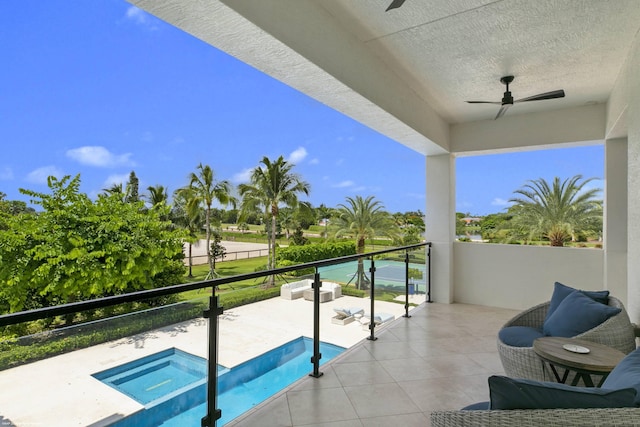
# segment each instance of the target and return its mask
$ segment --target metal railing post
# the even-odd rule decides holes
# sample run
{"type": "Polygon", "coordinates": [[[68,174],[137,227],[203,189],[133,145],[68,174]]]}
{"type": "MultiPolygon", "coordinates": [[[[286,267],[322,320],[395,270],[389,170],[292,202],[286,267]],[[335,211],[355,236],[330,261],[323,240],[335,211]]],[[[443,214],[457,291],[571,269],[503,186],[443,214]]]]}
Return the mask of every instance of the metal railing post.
{"type": "Polygon", "coordinates": [[[371,279],[370,290],[370,300],[371,304],[370,313],[370,324],[369,322],[370,336],[366,338],[373,341],[378,340],[374,333],[375,327],[375,269],[375,265],[373,257],[371,259],[370,275],[371,279]]]}
{"type": "Polygon", "coordinates": [[[409,311],[409,256],[409,252],[408,249],[405,253],[405,313],[402,317],[409,318],[410,318],[409,311]]]}
{"type": "Polygon", "coordinates": [[[313,377],[318,378],[324,374],[319,371],[319,366],[322,356],[320,352],[320,290],[321,286],[320,275],[316,267],[314,277],[314,281],[312,285],[314,292],[314,298],[313,302],[314,308],[314,314],[313,327],[314,331],[313,346],[313,355],[311,358],[311,362],[313,365],[313,372],[309,375],[313,377]]]}
{"type": "Polygon", "coordinates": [[[428,267],[427,265],[428,271],[428,281],[427,296],[427,300],[428,304],[433,302],[431,298],[431,243],[429,242],[427,246],[427,255],[428,267]]]}
{"type": "Polygon", "coordinates": [[[208,366],[207,393],[207,414],[201,419],[201,427],[216,427],[217,420],[221,418],[221,410],[217,408],[217,392],[218,378],[217,374],[218,354],[218,316],[223,313],[223,308],[219,306],[219,298],[215,293],[215,287],[213,287],[210,299],[209,309],[203,312],[203,317],[209,319],[208,366]]]}

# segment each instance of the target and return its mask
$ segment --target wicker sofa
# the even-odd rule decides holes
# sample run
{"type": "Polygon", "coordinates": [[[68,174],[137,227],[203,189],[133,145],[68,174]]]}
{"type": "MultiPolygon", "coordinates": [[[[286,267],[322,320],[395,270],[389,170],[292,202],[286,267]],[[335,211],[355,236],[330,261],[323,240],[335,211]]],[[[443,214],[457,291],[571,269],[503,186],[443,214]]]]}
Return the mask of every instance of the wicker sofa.
{"type": "Polygon", "coordinates": [[[436,411],[431,413],[431,427],[496,427],[516,427],[561,426],[579,427],[586,426],[612,426],[623,427],[640,426],[640,408],[599,408],[595,409],[547,409],[525,410],[482,410],[470,411],[466,410],[448,411],[436,411]]]}
{"type": "MultiPolygon", "coordinates": [[[[619,299],[609,296],[608,306],[621,308],[621,312],[592,329],[574,337],[606,345],[617,349],[626,354],[632,351],[636,348],[634,328],[624,307],[619,299]]],[[[545,375],[541,361],[534,351],[532,347],[515,347],[506,344],[499,339],[497,344],[500,358],[506,375],[515,378],[524,378],[542,381],[550,379],[549,375],[545,375]]],[[[503,327],[514,326],[525,326],[535,328],[542,328],[550,302],[546,302],[531,308],[517,315],[506,323],[503,327]]]]}

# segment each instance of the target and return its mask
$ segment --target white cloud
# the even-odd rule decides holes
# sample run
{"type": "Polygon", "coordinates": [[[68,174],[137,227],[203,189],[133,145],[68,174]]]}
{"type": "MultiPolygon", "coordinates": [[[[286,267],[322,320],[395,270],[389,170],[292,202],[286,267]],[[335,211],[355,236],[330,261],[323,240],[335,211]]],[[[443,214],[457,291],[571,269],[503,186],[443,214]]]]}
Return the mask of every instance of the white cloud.
{"type": "Polygon", "coordinates": [[[344,162],[344,158],[340,158],[336,160],[335,163],[336,166],[341,166],[344,162]]]}
{"type": "Polygon", "coordinates": [[[112,153],[104,147],[100,146],[84,146],[66,151],[66,156],[82,164],[91,166],[102,167],[129,166],[135,166],[135,164],[130,158],[132,154],[128,153],[117,155],[112,153]]]}
{"type": "Polygon", "coordinates": [[[356,184],[352,181],[350,180],[346,180],[332,186],[335,188],[345,188],[354,186],[356,184]]]}
{"type": "Polygon", "coordinates": [[[54,166],[45,166],[32,171],[27,175],[26,180],[31,183],[38,184],[47,184],[48,176],[53,176],[57,178],[62,178],[64,174],[60,169],[54,166]]]}
{"type": "Polygon", "coordinates": [[[290,154],[288,160],[290,163],[297,164],[301,162],[301,161],[305,159],[308,153],[304,147],[299,147],[290,154]]]}
{"type": "Polygon", "coordinates": [[[501,198],[494,198],[491,203],[492,206],[509,206],[512,204],[509,201],[501,198]]]}
{"type": "Polygon", "coordinates": [[[246,183],[250,181],[251,174],[253,170],[252,168],[247,168],[238,173],[234,174],[231,180],[233,183],[237,184],[242,183],[246,183]]]}
{"type": "Polygon", "coordinates": [[[0,181],[6,181],[13,180],[14,176],[13,171],[10,167],[5,167],[1,169],[0,170],[0,181]]]}
{"type": "Polygon", "coordinates": [[[124,174],[115,174],[108,176],[104,183],[104,188],[108,188],[114,185],[115,184],[123,184],[123,187],[128,182],[130,173],[126,173],[124,174]]]}
{"type": "Polygon", "coordinates": [[[125,18],[130,21],[137,25],[144,27],[150,30],[158,30],[155,19],[150,15],[141,9],[134,6],[130,6],[127,10],[125,14],[125,18]]]}
{"type": "Polygon", "coordinates": [[[320,162],[318,158],[314,158],[309,161],[309,164],[311,164],[315,165],[320,163],[320,162]]]}

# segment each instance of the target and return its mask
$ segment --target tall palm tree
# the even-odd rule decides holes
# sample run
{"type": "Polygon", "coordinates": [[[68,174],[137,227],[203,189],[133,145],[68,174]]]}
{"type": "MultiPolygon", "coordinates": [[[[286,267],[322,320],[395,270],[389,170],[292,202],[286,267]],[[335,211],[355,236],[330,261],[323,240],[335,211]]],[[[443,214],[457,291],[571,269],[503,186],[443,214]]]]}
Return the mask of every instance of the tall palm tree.
{"type": "Polygon", "coordinates": [[[197,172],[190,173],[189,178],[189,185],[179,190],[188,200],[186,206],[192,217],[196,217],[194,212],[204,207],[205,213],[206,248],[209,267],[209,275],[214,275],[214,266],[211,251],[211,208],[215,200],[224,205],[231,204],[235,206],[235,199],[231,194],[231,186],[229,182],[225,180],[221,181],[215,181],[214,173],[210,166],[200,163],[197,167],[197,172]]]}
{"type": "Polygon", "coordinates": [[[576,232],[595,230],[602,226],[602,202],[596,198],[601,189],[596,188],[588,189],[584,187],[595,178],[583,179],[580,174],[561,182],[559,177],[555,177],[551,184],[542,178],[528,181],[524,186],[513,193],[522,197],[515,197],[509,200],[515,205],[509,211],[514,214],[513,221],[528,230],[529,239],[536,235],[542,235],[549,240],[551,246],[564,246],[565,242],[575,237],[576,232]]]}
{"type": "Polygon", "coordinates": [[[316,210],[318,217],[317,219],[322,221],[324,225],[324,239],[327,240],[328,238],[328,224],[333,213],[333,209],[327,207],[322,203],[316,210]]]}
{"type": "Polygon", "coordinates": [[[155,206],[159,204],[165,204],[168,199],[168,193],[167,188],[161,185],[151,186],[147,187],[148,193],[147,199],[151,206],[155,206]]]}
{"type": "MultiPolygon", "coordinates": [[[[299,205],[298,194],[308,195],[311,187],[297,174],[291,171],[295,165],[287,161],[281,156],[275,161],[271,161],[266,155],[260,162],[261,164],[251,171],[250,184],[239,184],[239,194],[243,197],[240,218],[244,218],[246,214],[252,212],[258,207],[264,208],[265,214],[271,218],[271,232],[269,238],[269,246],[268,269],[275,269],[276,251],[276,223],[280,205],[284,205],[295,208],[299,205]]],[[[273,284],[273,277],[271,277],[269,285],[273,284]]]]}
{"type": "MultiPolygon", "coordinates": [[[[356,241],[356,252],[362,255],[365,251],[365,247],[366,239],[381,236],[396,238],[398,234],[398,229],[394,222],[393,217],[385,210],[383,205],[380,201],[374,200],[374,196],[370,196],[366,198],[357,195],[355,198],[347,197],[347,203],[338,205],[338,211],[336,219],[337,228],[336,237],[349,236],[353,237],[356,241]]],[[[358,261],[357,279],[356,282],[358,289],[362,289],[366,287],[368,280],[365,275],[363,260],[361,257],[358,261]]]]}
{"type": "Polygon", "coordinates": [[[192,198],[187,189],[180,189],[175,191],[173,197],[173,205],[171,211],[171,220],[174,225],[187,231],[187,236],[186,240],[188,244],[188,277],[193,277],[192,270],[193,265],[192,252],[193,244],[198,241],[198,233],[204,224],[204,213],[202,209],[197,209],[190,211],[186,208],[188,203],[192,198]]]}

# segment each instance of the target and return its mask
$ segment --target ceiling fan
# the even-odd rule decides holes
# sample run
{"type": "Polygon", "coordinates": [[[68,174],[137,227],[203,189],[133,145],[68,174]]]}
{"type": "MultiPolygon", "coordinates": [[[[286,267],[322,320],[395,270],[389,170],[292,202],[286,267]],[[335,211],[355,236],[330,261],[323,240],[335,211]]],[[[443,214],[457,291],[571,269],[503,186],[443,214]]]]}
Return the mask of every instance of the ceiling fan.
{"type": "Polygon", "coordinates": [[[386,12],[393,9],[398,8],[406,1],[404,0],[393,0],[392,2],[385,11],[386,12]]]}
{"type": "Polygon", "coordinates": [[[503,96],[502,101],[498,102],[486,101],[465,101],[468,103],[485,103],[501,105],[501,107],[496,116],[495,119],[497,119],[504,115],[508,108],[515,103],[550,99],[561,98],[565,96],[564,90],[557,90],[536,95],[516,100],[514,100],[510,91],[509,90],[509,84],[514,81],[514,76],[505,76],[500,79],[500,82],[506,85],[506,90],[503,96]]]}

